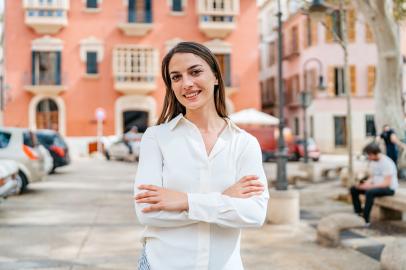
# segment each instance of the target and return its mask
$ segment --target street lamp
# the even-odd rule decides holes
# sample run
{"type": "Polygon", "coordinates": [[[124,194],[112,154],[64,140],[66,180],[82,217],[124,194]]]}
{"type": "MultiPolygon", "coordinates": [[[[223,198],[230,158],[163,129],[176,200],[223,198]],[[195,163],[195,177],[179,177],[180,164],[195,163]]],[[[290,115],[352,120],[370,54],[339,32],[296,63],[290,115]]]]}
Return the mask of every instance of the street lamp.
{"type": "MultiPolygon", "coordinates": [[[[346,125],[347,129],[348,147],[348,177],[350,185],[353,181],[353,164],[352,127],[352,123],[351,94],[349,90],[349,83],[348,60],[348,41],[346,25],[346,12],[344,8],[344,0],[339,0],[340,22],[340,28],[341,36],[333,29],[329,29],[328,30],[326,26],[327,31],[332,31],[335,38],[343,50],[344,56],[344,62],[343,66],[344,72],[344,87],[346,95],[347,110],[346,115],[347,121],[346,125]]],[[[313,0],[308,10],[309,15],[315,20],[320,21],[326,12],[332,11],[332,8],[324,4],[322,0],[313,0]]]]}
{"type": "Polygon", "coordinates": [[[281,5],[280,0],[278,0],[278,11],[277,15],[278,21],[278,86],[279,104],[278,108],[279,112],[279,124],[278,151],[276,155],[277,157],[277,171],[276,190],[287,190],[288,186],[286,175],[286,170],[287,156],[284,139],[283,133],[284,125],[284,102],[283,79],[282,56],[283,56],[282,37],[282,18],[281,5]]]}
{"type": "MultiPolygon", "coordinates": [[[[308,142],[307,121],[307,116],[306,112],[311,103],[311,94],[308,90],[306,85],[305,84],[305,89],[301,92],[300,93],[300,102],[303,109],[303,136],[304,158],[304,163],[308,163],[308,142]]],[[[304,62],[303,67],[303,73],[306,77],[307,65],[311,62],[316,62],[318,63],[319,71],[319,82],[318,89],[324,91],[325,87],[323,83],[323,78],[322,73],[323,69],[322,64],[320,60],[316,58],[309,58],[304,62]]]]}

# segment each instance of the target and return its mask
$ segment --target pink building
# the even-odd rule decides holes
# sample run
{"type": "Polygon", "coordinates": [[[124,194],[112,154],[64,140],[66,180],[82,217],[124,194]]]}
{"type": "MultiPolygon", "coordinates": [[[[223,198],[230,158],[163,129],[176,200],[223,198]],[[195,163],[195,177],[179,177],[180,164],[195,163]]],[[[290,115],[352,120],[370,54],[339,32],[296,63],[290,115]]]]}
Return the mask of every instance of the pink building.
{"type": "Polygon", "coordinates": [[[5,14],[5,82],[8,89],[4,120],[4,125],[37,128],[53,128],[72,138],[93,138],[96,134],[95,109],[101,106],[106,112],[104,135],[121,135],[129,126],[136,125],[142,130],[154,123],[161,109],[164,95],[164,85],[160,76],[160,62],[165,53],[178,42],[184,40],[201,42],[209,47],[216,55],[222,68],[227,87],[227,104],[230,111],[251,107],[260,108],[258,36],[257,25],[257,4],[251,0],[125,0],[109,1],[95,0],[79,1],[57,0],[6,1],[5,14]]]}
{"type": "MultiPolygon", "coordinates": [[[[308,111],[307,123],[310,137],[314,138],[323,152],[334,153],[346,153],[348,142],[346,135],[346,115],[347,105],[344,89],[343,66],[344,58],[342,49],[334,40],[332,32],[327,30],[321,23],[316,24],[299,10],[299,6],[289,5],[289,1],[284,3],[283,45],[284,50],[283,61],[285,89],[285,108],[286,122],[296,135],[303,136],[303,109],[300,102],[300,91],[311,91],[312,101],[308,111]],[[327,89],[322,91],[317,89],[319,75],[323,76],[327,89]],[[319,67],[318,60],[321,64],[321,71],[319,67]]],[[[375,135],[374,118],[373,92],[375,80],[375,67],[377,59],[376,47],[373,41],[372,34],[362,19],[362,15],[352,8],[347,10],[348,45],[349,59],[353,144],[355,153],[359,152],[368,140],[375,135]]],[[[260,21],[262,29],[261,53],[262,57],[261,70],[262,106],[263,110],[278,115],[277,104],[278,91],[277,78],[277,33],[268,29],[276,29],[276,7],[274,1],[263,1],[260,6],[260,21]]],[[[326,17],[326,24],[329,29],[338,29],[338,12],[326,17]]]]}

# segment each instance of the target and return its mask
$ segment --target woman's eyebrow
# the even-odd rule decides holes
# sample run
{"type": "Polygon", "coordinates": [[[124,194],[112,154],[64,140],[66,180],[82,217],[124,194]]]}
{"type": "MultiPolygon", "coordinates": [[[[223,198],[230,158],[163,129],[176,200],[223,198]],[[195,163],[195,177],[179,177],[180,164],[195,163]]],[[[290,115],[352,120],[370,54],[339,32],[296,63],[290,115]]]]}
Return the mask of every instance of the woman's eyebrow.
{"type": "MultiPolygon", "coordinates": [[[[192,66],[188,68],[186,69],[189,70],[199,67],[203,67],[203,65],[199,64],[197,64],[192,66]]],[[[179,71],[171,71],[170,74],[174,74],[181,73],[179,71]]]]}

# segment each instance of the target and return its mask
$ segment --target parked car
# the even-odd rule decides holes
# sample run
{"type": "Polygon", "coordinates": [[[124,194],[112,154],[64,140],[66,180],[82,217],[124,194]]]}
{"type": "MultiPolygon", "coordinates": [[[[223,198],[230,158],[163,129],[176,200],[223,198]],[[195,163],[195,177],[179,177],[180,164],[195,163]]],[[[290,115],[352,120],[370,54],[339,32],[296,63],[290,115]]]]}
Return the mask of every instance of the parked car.
{"type": "Polygon", "coordinates": [[[127,143],[122,139],[117,140],[109,145],[105,151],[104,152],[106,159],[109,160],[113,159],[117,160],[134,161],[138,160],[140,151],[140,146],[142,134],[140,132],[139,138],[138,138],[133,141],[127,143]],[[130,153],[129,145],[131,147],[132,151],[132,153],[130,153]]]}
{"type": "MultiPolygon", "coordinates": [[[[320,158],[321,153],[316,143],[313,138],[308,138],[307,143],[308,157],[314,161],[318,161],[320,158]]],[[[295,141],[294,156],[294,160],[298,160],[303,157],[304,157],[304,140],[299,138],[298,137],[295,141]]]]}
{"type": "Polygon", "coordinates": [[[42,129],[36,131],[37,136],[40,143],[42,145],[47,149],[52,158],[52,164],[50,172],[54,172],[56,168],[68,165],[71,162],[69,152],[68,146],[62,136],[57,132],[53,130],[42,129]]]}
{"type": "Polygon", "coordinates": [[[25,191],[29,183],[42,180],[46,177],[46,170],[44,161],[44,157],[41,153],[37,137],[34,132],[24,128],[4,127],[0,127],[0,159],[7,159],[14,160],[18,165],[19,186],[18,188],[19,192],[25,191]]]}
{"type": "Polygon", "coordinates": [[[6,198],[9,196],[18,192],[17,187],[18,189],[18,167],[17,163],[11,160],[0,160],[0,198],[6,198]]]}

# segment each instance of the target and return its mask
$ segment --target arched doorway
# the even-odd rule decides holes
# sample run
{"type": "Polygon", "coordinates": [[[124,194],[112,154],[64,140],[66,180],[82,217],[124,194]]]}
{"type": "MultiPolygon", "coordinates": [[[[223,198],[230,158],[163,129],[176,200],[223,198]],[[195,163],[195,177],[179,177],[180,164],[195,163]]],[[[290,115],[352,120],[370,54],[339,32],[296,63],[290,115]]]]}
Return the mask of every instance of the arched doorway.
{"type": "Polygon", "coordinates": [[[148,112],[144,111],[131,110],[127,110],[123,112],[123,133],[127,132],[131,127],[136,126],[138,129],[138,131],[144,133],[148,126],[148,121],[149,117],[148,112]]]}
{"type": "Polygon", "coordinates": [[[58,107],[55,101],[50,98],[45,98],[38,103],[36,107],[36,127],[39,129],[51,129],[57,131],[59,130],[59,112],[58,107]]]}

